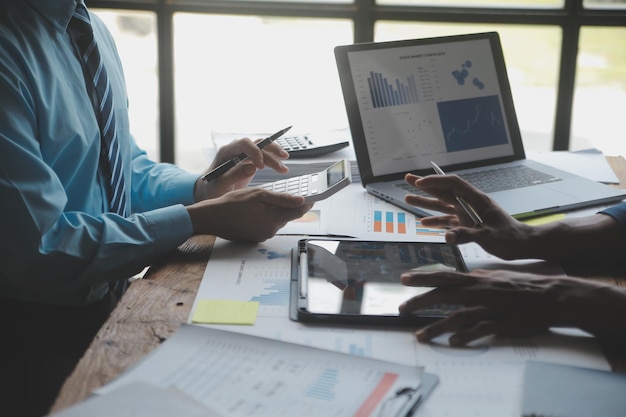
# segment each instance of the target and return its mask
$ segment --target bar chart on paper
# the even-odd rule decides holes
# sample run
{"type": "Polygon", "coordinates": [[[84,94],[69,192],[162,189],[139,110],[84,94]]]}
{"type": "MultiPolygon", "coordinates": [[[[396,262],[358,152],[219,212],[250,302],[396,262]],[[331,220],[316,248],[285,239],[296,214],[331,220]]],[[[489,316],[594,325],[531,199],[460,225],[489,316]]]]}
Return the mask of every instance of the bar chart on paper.
{"type": "Polygon", "coordinates": [[[421,224],[420,219],[408,213],[387,207],[383,209],[373,208],[370,215],[370,229],[374,234],[385,235],[383,234],[392,235],[408,236],[417,237],[441,237],[445,235],[445,230],[425,227],[421,224]]]}
{"type": "Polygon", "coordinates": [[[221,252],[219,247],[214,248],[210,264],[218,271],[203,280],[199,293],[201,298],[259,302],[257,317],[288,317],[291,264],[291,251],[297,242],[296,238],[281,238],[277,238],[253,246],[229,244],[222,241],[218,244],[229,248],[221,252]],[[229,255],[221,257],[222,252],[229,255]]]}

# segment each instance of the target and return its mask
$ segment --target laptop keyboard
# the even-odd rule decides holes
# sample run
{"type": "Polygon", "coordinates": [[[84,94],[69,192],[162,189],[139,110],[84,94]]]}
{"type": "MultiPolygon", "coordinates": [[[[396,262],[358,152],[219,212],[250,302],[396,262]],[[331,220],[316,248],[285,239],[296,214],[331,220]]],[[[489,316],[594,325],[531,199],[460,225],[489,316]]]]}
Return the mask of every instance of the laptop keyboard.
{"type": "MultiPolygon", "coordinates": [[[[462,178],[480,190],[486,193],[521,188],[536,185],[560,181],[562,179],[525,166],[515,166],[513,167],[508,167],[489,169],[469,173],[457,174],[462,178]]],[[[397,187],[410,192],[415,193],[416,188],[407,184],[398,184],[397,187]]]]}

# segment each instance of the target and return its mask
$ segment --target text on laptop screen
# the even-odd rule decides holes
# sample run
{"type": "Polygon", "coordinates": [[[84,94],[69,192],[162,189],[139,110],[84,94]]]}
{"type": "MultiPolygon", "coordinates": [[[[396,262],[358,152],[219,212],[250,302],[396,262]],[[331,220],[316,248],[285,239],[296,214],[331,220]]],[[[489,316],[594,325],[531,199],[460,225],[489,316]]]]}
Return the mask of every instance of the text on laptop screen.
{"type": "Polygon", "coordinates": [[[353,51],[347,53],[373,174],[374,176],[429,168],[431,159],[444,166],[479,160],[513,155],[513,148],[489,39],[476,40],[353,51]]]}

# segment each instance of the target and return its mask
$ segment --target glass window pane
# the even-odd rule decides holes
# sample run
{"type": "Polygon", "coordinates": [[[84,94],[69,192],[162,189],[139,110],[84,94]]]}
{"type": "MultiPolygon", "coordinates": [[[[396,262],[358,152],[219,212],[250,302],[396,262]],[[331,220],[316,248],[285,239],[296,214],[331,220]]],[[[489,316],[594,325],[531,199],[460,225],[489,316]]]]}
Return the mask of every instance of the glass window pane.
{"type": "Polygon", "coordinates": [[[340,20],[247,16],[210,15],[177,13],[174,18],[176,111],[176,156],[178,164],[190,170],[202,170],[207,166],[201,150],[210,143],[212,130],[220,132],[272,132],[289,125],[294,125],[292,132],[306,133],[315,130],[343,128],[348,126],[333,51],[335,45],[353,42],[353,28],[350,20],[340,20]]]}
{"type": "Polygon", "coordinates": [[[626,0],[583,0],[583,4],[585,8],[604,9],[626,9],[626,0]]]}
{"type": "Polygon", "coordinates": [[[582,27],[580,35],[572,126],[571,149],[580,149],[595,147],[610,155],[626,155],[626,144],[624,132],[624,103],[626,103],[626,76],[624,72],[626,65],[626,28],[590,27],[582,27]]]}
{"type": "Polygon", "coordinates": [[[377,3],[384,5],[408,5],[431,6],[483,7],[500,8],[515,8],[519,7],[540,8],[562,8],[564,4],[564,0],[509,0],[505,1],[499,0],[377,0],[377,3]]]}
{"type": "Polygon", "coordinates": [[[156,26],[156,15],[151,12],[145,12],[116,10],[92,9],[105,23],[114,37],[124,69],[129,100],[129,115],[131,132],[140,147],[145,150],[152,159],[159,160],[158,73],[156,26]]]}
{"type": "MultiPolygon", "coordinates": [[[[287,3],[327,3],[325,4],[331,3],[335,4],[344,3],[351,3],[354,1],[352,0],[273,0],[274,2],[287,3]]],[[[251,1],[249,0],[229,0],[232,1],[251,1]]]]}
{"type": "Polygon", "coordinates": [[[375,41],[380,41],[451,35],[465,33],[492,31],[499,32],[502,44],[518,120],[524,144],[527,150],[543,151],[552,149],[553,139],[556,96],[561,37],[560,28],[546,26],[457,24],[414,22],[379,22],[375,27],[375,41]]]}

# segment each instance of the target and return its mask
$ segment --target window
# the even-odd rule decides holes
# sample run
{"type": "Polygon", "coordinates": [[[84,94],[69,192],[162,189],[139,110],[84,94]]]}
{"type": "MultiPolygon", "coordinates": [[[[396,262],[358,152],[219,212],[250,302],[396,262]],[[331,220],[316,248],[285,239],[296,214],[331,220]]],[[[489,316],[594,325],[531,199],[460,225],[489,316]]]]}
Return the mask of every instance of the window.
{"type": "Polygon", "coordinates": [[[285,126],[293,125],[292,132],[308,133],[317,129],[331,129],[347,127],[347,122],[333,52],[334,44],[352,42],[352,23],[348,20],[342,20],[177,13],[174,17],[176,109],[176,154],[188,169],[201,170],[208,165],[200,150],[211,142],[211,131],[235,133],[273,132],[285,126]]]}
{"type": "Polygon", "coordinates": [[[500,31],[520,126],[527,148],[537,150],[597,147],[609,154],[623,154],[619,140],[605,141],[600,139],[619,137],[619,107],[626,95],[625,79],[620,73],[624,67],[624,42],[626,38],[626,0],[513,0],[505,2],[494,0],[282,0],[278,1],[210,0],[95,0],[87,2],[91,9],[120,7],[115,12],[101,10],[115,34],[125,66],[131,99],[131,128],[139,143],[159,159],[196,171],[206,166],[201,149],[210,139],[212,131],[273,131],[288,123],[301,132],[314,128],[334,128],[347,126],[332,50],[338,44],[488,30],[500,31]]]}
{"type": "Polygon", "coordinates": [[[114,37],[124,69],[129,99],[129,117],[131,121],[132,134],[141,148],[145,150],[152,159],[159,159],[158,110],[158,79],[156,25],[156,15],[151,12],[96,9],[96,13],[104,21],[114,37]]]}
{"type": "Polygon", "coordinates": [[[597,148],[609,155],[626,155],[626,137],[624,133],[624,106],[626,102],[626,51],[626,28],[590,27],[583,27],[581,31],[577,64],[576,80],[572,124],[571,149],[597,148]]]}

